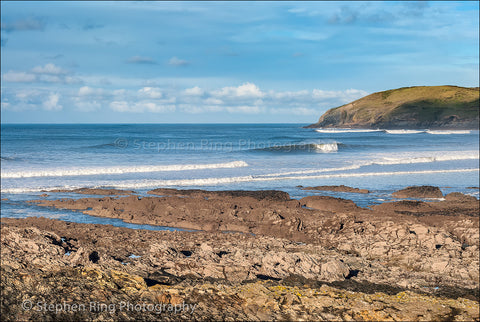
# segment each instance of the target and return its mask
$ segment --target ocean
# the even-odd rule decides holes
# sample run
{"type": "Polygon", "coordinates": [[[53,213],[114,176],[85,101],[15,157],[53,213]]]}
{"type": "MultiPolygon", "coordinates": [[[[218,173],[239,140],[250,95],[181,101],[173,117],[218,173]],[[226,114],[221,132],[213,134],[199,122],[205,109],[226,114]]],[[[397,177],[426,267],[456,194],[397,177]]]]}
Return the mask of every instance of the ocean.
{"type": "MultiPolygon", "coordinates": [[[[80,222],[105,223],[123,226],[137,226],[106,218],[97,218],[70,211],[41,208],[25,201],[39,198],[46,191],[54,189],[71,189],[85,187],[101,187],[133,190],[142,195],[155,188],[166,187],[183,189],[242,190],[276,189],[288,192],[294,199],[317,194],[336,196],[353,200],[360,206],[366,206],[390,200],[393,191],[412,185],[438,185],[444,193],[457,191],[479,197],[479,190],[470,188],[479,185],[479,131],[388,130],[310,129],[303,128],[304,124],[95,124],[33,125],[1,124],[1,171],[2,217],[42,216],[80,222]],[[371,190],[370,194],[306,191],[299,186],[345,185],[371,190]]],[[[78,198],[87,196],[68,193],[55,193],[46,198],[70,197],[78,198]]]]}

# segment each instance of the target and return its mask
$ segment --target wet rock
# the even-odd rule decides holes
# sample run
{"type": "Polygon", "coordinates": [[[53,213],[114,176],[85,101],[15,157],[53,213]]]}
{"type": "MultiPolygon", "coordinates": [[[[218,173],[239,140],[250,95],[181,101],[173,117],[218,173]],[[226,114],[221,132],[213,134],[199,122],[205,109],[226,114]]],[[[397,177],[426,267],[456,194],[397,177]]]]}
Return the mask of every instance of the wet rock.
{"type": "Polygon", "coordinates": [[[78,189],[69,190],[67,189],[59,189],[51,190],[48,192],[56,193],[60,192],[65,193],[65,192],[72,193],[84,194],[93,195],[128,195],[136,193],[134,191],[126,190],[111,189],[91,188],[80,188],[78,189]]]}
{"type": "Polygon", "coordinates": [[[477,198],[473,196],[467,195],[457,192],[454,192],[450,193],[445,196],[445,200],[449,201],[468,202],[478,202],[478,200],[477,198]]]}
{"type": "Polygon", "coordinates": [[[365,194],[369,193],[369,190],[365,189],[354,188],[343,185],[338,185],[340,186],[323,186],[305,187],[299,186],[303,190],[308,190],[329,191],[344,192],[355,193],[360,193],[365,194]]]}
{"type": "Polygon", "coordinates": [[[392,194],[393,197],[398,198],[442,198],[443,196],[442,192],[441,191],[438,187],[430,186],[411,186],[393,193],[392,194]]]}
{"type": "Polygon", "coordinates": [[[288,193],[282,191],[270,190],[248,191],[241,190],[221,191],[208,191],[197,189],[182,190],[163,188],[159,189],[155,189],[148,192],[150,194],[166,196],[178,196],[185,197],[187,196],[199,198],[222,198],[229,197],[233,198],[240,197],[250,197],[259,200],[263,200],[286,201],[291,199],[288,193]]]}
{"type": "Polygon", "coordinates": [[[340,198],[331,197],[327,196],[309,196],[304,198],[300,199],[300,203],[305,206],[311,208],[319,210],[338,212],[345,212],[354,210],[359,208],[353,201],[340,198]]]}

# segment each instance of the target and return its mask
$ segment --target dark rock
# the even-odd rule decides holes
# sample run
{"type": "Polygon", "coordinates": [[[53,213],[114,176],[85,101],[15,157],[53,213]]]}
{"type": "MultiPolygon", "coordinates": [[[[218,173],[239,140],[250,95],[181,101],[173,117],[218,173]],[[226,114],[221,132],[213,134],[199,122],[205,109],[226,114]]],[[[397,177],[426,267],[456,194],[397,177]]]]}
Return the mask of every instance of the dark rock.
{"type": "Polygon", "coordinates": [[[338,212],[342,212],[351,211],[359,208],[353,201],[345,199],[332,197],[328,196],[310,196],[300,199],[300,203],[305,206],[314,209],[328,211],[338,212]]]}
{"type": "Polygon", "coordinates": [[[468,202],[474,201],[472,202],[478,201],[478,199],[477,198],[473,196],[467,195],[457,192],[453,192],[446,195],[445,198],[448,201],[468,202]]]}
{"type": "Polygon", "coordinates": [[[443,196],[442,192],[441,191],[438,187],[430,186],[411,186],[393,193],[392,196],[398,198],[442,198],[443,196]]]}
{"type": "Polygon", "coordinates": [[[369,193],[369,190],[365,189],[354,188],[343,185],[338,185],[340,186],[325,186],[305,187],[301,187],[303,191],[304,190],[309,190],[330,191],[345,192],[354,193],[360,193],[365,194],[369,193]]]}

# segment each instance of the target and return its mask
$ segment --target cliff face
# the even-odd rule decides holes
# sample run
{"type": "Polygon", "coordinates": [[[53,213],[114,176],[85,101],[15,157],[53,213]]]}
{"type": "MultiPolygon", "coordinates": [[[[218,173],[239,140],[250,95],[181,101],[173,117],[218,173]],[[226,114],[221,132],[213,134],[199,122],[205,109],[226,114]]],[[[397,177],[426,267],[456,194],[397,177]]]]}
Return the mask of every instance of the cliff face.
{"type": "Polygon", "coordinates": [[[469,88],[453,86],[420,86],[418,87],[407,87],[374,93],[355,101],[336,108],[331,109],[321,116],[318,122],[307,127],[315,128],[319,127],[326,128],[372,128],[395,129],[419,129],[426,128],[433,129],[437,128],[450,129],[479,129],[479,88],[469,88]]]}

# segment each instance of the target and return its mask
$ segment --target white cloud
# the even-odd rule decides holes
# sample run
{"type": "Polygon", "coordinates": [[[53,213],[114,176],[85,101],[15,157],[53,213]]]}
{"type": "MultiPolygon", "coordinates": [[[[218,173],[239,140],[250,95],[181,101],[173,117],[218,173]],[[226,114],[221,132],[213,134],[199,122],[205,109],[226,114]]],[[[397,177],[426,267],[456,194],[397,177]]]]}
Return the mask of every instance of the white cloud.
{"type": "Polygon", "coordinates": [[[103,98],[105,94],[105,91],[101,88],[92,88],[88,86],[84,86],[80,88],[78,92],[78,96],[83,97],[90,97],[103,98]]]}
{"type": "Polygon", "coordinates": [[[171,112],[175,111],[175,105],[171,104],[159,104],[154,102],[150,102],[146,101],[147,102],[139,102],[135,104],[135,108],[139,111],[145,111],[152,112],[156,113],[171,112]]]}
{"type": "Polygon", "coordinates": [[[204,92],[200,87],[196,86],[195,87],[186,89],[184,90],[184,94],[190,96],[200,96],[204,95],[204,92]]]}
{"type": "Polygon", "coordinates": [[[56,75],[51,75],[45,74],[47,75],[39,75],[39,76],[38,80],[42,82],[51,83],[59,83],[63,82],[61,77],[60,77],[56,75]]]}
{"type": "Polygon", "coordinates": [[[195,114],[203,113],[218,112],[224,111],[224,107],[217,105],[199,105],[183,104],[179,104],[178,106],[183,112],[195,114]]]}
{"type": "Polygon", "coordinates": [[[87,86],[83,86],[77,91],[77,96],[73,98],[74,104],[77,110],[84,112],[89,112],[93,111],[98,110],[104,105],[108,105],[107,99],[113,96],[109,92],[101,88],[94,88],[87,86]]]}
{"type": "Polygon", "coordinates": [[[2,106],[3,109],[18,111],[37,110],[42,109],[52,111],[57,111],[62,110],[63,106],[60,104],[61,94],[56,92],[54,93],[44,88],[8,88],[6,89],[2,89],[2,105],[8,102],[7,106],[2,106]]]}
{"type": "Polygon", "coordinates": [[[68,84],[79,84],[84,83],[80,79],[69,76],[59,75],[39,74],[37,78],[39,82],[49,83],[68,84]]]}
{"type": "Polygon", "coordinates": [[[34,89],[21,89],[17,91],[16,91],[14,95],[16,99],[24,101],[31,101],[35,99],[37,97],[41,96],[41,91],[34,89]]]}
{"type": "Polygon", "coordinates": [[[142,97],[144,97],[154,99],[162,98],[163,95],[160,89],[159,88],[149,87],[143,87],[142,89],[138,90],[139,95],[142,97]]]}
{"type": "Polygon", "coordinates": [[[260,98],[265,95],[255,84],[247,82],[237,87],[224,87],[220,90],[211,92],[215,96],[223,97],[240,98],[260,98]]]}
{"type": "Polygon", "coordinates": [[[210,97],[210,98],[205,99],[203,102],[208,105],[221,105],[225,103],[221,100],[217,98],[210,97]]]}
{"type": "Polygon", "coordinates": [[[7,73],[3,74],[3,79],[8,82],[25,83],[32,83],[36,82],[47,83],[70,84],[78,84],[83,83],[81,79],[71,76],[69,71],[66,70],[51,63],[49,63],[44,66],[38,66],[34,67],[31,71],[27,72],[21,71],[10,71],[7,73]]]}
{"type": "Polygon", "coordinates": [[[112,101],[109,106],[112,110],[119,112],[135,112],[133,113],[151,112],[156,113],[171,112],[175,111],[176,107],[175,104],[163,104],[155,102],[147,101],[136,102],[118,101],[112,101]]]}
{"type": "Polygon", "coordinates": [[[7,82],[34,82],[36,79],[36,75],[30,73],[10,71],[4,74],[3,75],[3,80],[7,82]]]}
{"type": "Polygon", "coordinates": [[[171,58],[168,63],[170,65],[179,67],[181,66],[185,66],[191,64],[188,61],[181,59],[178,58],[174,56],[174,57],[171,58]]]}
{"type": "MultiPolygon", "coordinates": [[[[198,86],[162,87],[140,86],[136,88],[119,88],[115,89],[86,86],[82,86],[75,90],[64,88],[54,94],[46,88],[29,86],[29,89],[10,89],[2,95],[3,102],[9,102],[4,109],[22,110],[43,108],[49,110],[61,110],[63,105],[81,111],[89,112],[107,108],[116,112],[139,113],[167,113],[177,111],[188,113],[209,113],[222,112],[227,113],[305,115],[318,116],[329,108],[336,107],[368,95],[364,90],[350,89],[333,91],[320,89],[288,91],[263,90],[253,83],[246,82],[238,86],[226,86],[209,89],[203,89],[198,86]]],[[[62,76],[42,74],[41,76],[61,77],[62,76]]],[[[26,75],[20,75],[16,80],[24,79],[26,75]]],[[[12,76],[8,76],[4,75],[4,79],[12,76]]],[[[40,76],[31,74],[37,78],[40,76]]]]}
{"type": "Polygon", "coordinates": [[[52,111],[57,111],[62,110],[63,106],[59,104],[60,95],[57,93],[53,93],[48,96],[48,98],[43,102],[43,106],[45,110],[52,111]]]}
{"type": "MultiPolygon", "coordinates": [[[[319,115],[328,108],[339,106],[367,95],[365,91],[354,89],[349,89],[341,91],[329,91],[320,89],[291,91],[277,91],[271,90],[263,91],[255,84],[247,82],[239,86],[227,86],[219,89],[205,90],[197,86],[181,89],[153,87],[141,87],[137,92],[123,89],[113,90],[102,95],[106,101],[101,105],[109,106],[113,110],[119,112],[152,113],[163,113],[178,110],[188,113],[208,113],[219,112],[256,114],[260,113],[302,115],[319,115]]],[[[92,94],[93,90],[87,87],[83,87],[84,94],[92,94]]]]}
{"type": "Polygon", "coordinates": [[[309,96],[310,98],[310,92],[307,90],[302,90],[300,91],[295,91],[297,92],[289,91],[281,92],[269,91],[268,94],[271,97],[278,100],[303,100],[308,99],[309,96]]]}
{"type": "Polygon", "coordinates": [[[52,63],[48,63],[44,66],[37,66],[32,69],[32,72],[38,74],[58,75],[65,75],[69,73],[67,70],[62,69],[62,68],[57,66],[52,63]]]}
{"type": "Polygon", "coordinates": [[[135,110],[133,105],[128,105],[130,104],[126,101],[114,101],[109,104],[109,105],[112,110],[119,112],[139,112],[135,110]]]}
{"type": "Polygon", "coordinates": [[[75,77],[67,76],[65,76],[62,81],[63,83],[68,84],[80,84],[84,82],[80,79],[75,77]]]}

